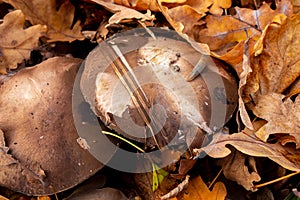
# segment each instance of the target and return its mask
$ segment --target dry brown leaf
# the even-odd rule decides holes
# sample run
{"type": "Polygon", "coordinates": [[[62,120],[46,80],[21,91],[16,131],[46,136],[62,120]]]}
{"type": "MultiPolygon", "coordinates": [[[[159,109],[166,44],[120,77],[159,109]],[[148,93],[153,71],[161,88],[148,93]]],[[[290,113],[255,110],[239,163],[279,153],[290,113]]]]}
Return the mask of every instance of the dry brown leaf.
{"type": "Polygon", "coordinates": [[[168,7],[162,5],[162,4],[161,0],[156,0],[157,3],[159,7],[159,9],[162,13],[166,19],[179,35],[184,38],[199,52],[205,55],[210,55],[210,51],[208,46],[207,44],[195,42],[192,38],[183,31],[185,27],[184,24],[178,21],[176,21],[170,16],[168,7]]]}
{"type": "Polygon", "coordinates": [[[291,2],[293,6],[294,13],[299,13],[300,9],[300,0],[291,0],[291,2]]]}
{"type": "Polygon", "coordinates": [[[259,138],[263,141],[266,142],[270,134],[283,133],[289,134],[295,138],[297,148],[300,148],[300,126],[299,128],[300,120],[300,96],[297,97],[294,102],[290,98],[283,100],[285,96],[280,94],[272,93],[273,94],[261,95],[259,96],[256,104],[253,110],[254,114],[259,117],[268,121],[265,125],[260,128],[255,134],[259,138]]]}
{"type": "Polygon", "coordinates": [[[50,200],[52,199],[48,196],[39,196],[38,195],[37,200],[50,200]]]}
{"type": "Polygon", "coordinates": [[[99,0],[91,0],[94,2],[100,5],[105,7],[108,10],[114,14],[109,20],[109,24],[116,24],[121,22],[124,20],[133,19],[137,19],[143,21],[150,21],[154,20],[154,16],[149,12],[148,12],[145,14],[142,13],[136,10],[112,3],[99,0]]]}
{"type": "MultiPolygon", "coordinates": [[[[238,100],[239,106],[238,113],[244,125],[248,128],[252,130],[253,130],[253,126],[251,122],[250,118],[247,111],[243,100],[242,97],[244,86],[246,85],[248,76],[252,71],[251,67],[250,66],[250,57],[249,40],[246,40],[244,44],[243,51],[244,51],[242,55],[243,59],[241,70],[243,71],[239,72],[240,71],[236,69],[236,70],[238,73],[240,79],[239,83],[238,94],[239,98],[238,100]]],[[[240,126],[239,129],[240,131],[240,126]]]]}
{"type": "Polygon", "coordinates": [[[82,34],[81,35],[81,30],[80,21],[78,21],[73,25],[74,14],[75,8],[69,1],[65,1],[60,7],[58,11],[57,10],[56,0],[49,0],[45,1],[41,0],[34,0],[30,1],[22,0],[4,0],[8,3],[12,5],[16,8],[22,10],[22,11],[30,21],[33,24],[38,24],[47,25],[48,29],[47,36],[49,38],[49,42],[60,41],[66,41],[71,42],[75,40],[83,40],[84,38],[82,34]]]}
{"type": "Polygon", "coordinates": [[[248,157],[240,152],[238,151],[233,151],[230,155],[219,161],[222,166],[224,176],[228,179],[236,182],[241,185],[247,190],[252,190],[254,185],[253,186],[253,182],[257,182],[261,180],[260,176],[257,172],[256,165],[255,161],[253,157],[248,157]],[[245,165],[245,163],[248,163],[248,166],[245,165]]]}
{"type": "MultiPolygon", "coordinates": [[[[136,10],[150,10],[156,12],[160,11],[157,1],[149,0],[104,0],[108,2],[113,2],[117,4],[132,8],[136,10]]],[[[199,1],[191,0],[160,0],[161,3],[165,6],[169,8],[170,7],[179,7],[184,5],[188,5],[194,8],[198,11],[202,12],[206,12],[208,11],[208,7],[213,3],[212,0],[199,1]],[[203,9],[205,6],[205,11],[203,9]]]]}
{"type": "Polygon", "coordinates": [[[254,10],[243,8],[235,8],[237,14],[233,16],[207,16],[206,20],[207,28],[202,30],[194,36],[197,41],[208,44],[211,50],[213,50],[216,55],[221,56],[225,54],[240,42],[244,41],[248,38],[258,37],[264,28],[276,15],[280,13],[291,14],[292,7],[289,1],[282,1],[278,6],[278,7],[275,11],[270,8],[267,4],[263,4],[258,10],[254,10]]]}
{"type": "Polygon", "coordinates": [[[212,191],[209,190],[206,184],[205,184],[200,176],[199,176],[190,180],[186,192],[183,196],[182,200],[196,200],[194,199],[201,200],[213,199],[218,200],[224,200],[227,194],[226,188],[224,184],[221,182],[219,182],[215,183],[215,184],[212,191]]]}
{"type": "MultiPolygon", "coordinates": [[[[108,0],[109,2],[113,2],[120,5],[124,5],[124,6],[132,8],[136,10],[146,10],[148,9],[155,12],[158,11],[159,11],[158,5],[157,5],[156,1],[150,0],[108,0]]],[[[176,0],[175,0],[175,4],[176,2],[176,0]]],[[[186,0],[182,0],[184,1],[186,0]]]]}
{"type": "Polygon", "coordinates": [[[17,10],[7,14],[4,18],[3,22],[0,26],[0,36],[1,34],[0,43],[1,54],[0,63],[0,73],[5,73],[7,69],[15,69],[18,63],[20,63],[25,60],[30,58],[30,53],[32,49],[38,46],[38,40],[41,35],[46,32],[46,27],[41,25],[37,25],[30,27],[26,29],[23,29],[25,20],[24,14],[19,10],[17,10]]]}
{"type": "MultiPolygon", "coordinates": [[[[253,64],[254,62],[253,69],[254,73],[257,73],[258,78],[251,81],[255,83],[248,82],[252,85],[255,84],[259,84],[259,94],[278,93],[282,93],[286,90],[297,80],[300,75],[300,66],[299,68],[300,60],[300,14],[298,14],[286,19],[281,26],[269,26],[263,39],[263,44],[264,48],[261,54],[254,59],[253,64]]],[[[253,95],[248,93],[246,96],[253,95]]]]}
{"type": "Polygon", "coordinates": [[[169,15],[174,21],[182,23],[184,26],[182,32],[188,35],[192,35],[192,32],[195,25],[201,25],[201,22],[199,22],[200,19],[205,16],[205,13],[202,12],[202,13],[197,12],[195,9],[188,5],[184,5],[182,6],[178,6],[174,8],[169,9],[168,12],[169,15]]]}
{"type": "Polygon", "coordinates": [[[214,1],[209,11],[211,13],[215,15],[220,15],[218,16],[222,15],[223,11],[223,9],[227,9],[230,8],[232,3],[231,0],[214,0],[214,1]]]}
{"type": "Polygon", "coordinates": [[[238,150],[245,154],[253,156],[262,157],[267,157],[280,165],[285,168],[294,171],[300,171],[300,151],[288,146],[283,147],[280,143],[270,144],[272,143],[266,143],[260,140],[255,136],[255,132],[266,123],[262,120],[253,123],[255,130],[253,131],[246,129],[241,132],[232,134],[232,135],[227,134],[219,133],[215,135],[213,140],[210,145],[194,151],[196,152],[200,152],[204,151],[210,156],[214,158],[221,158],[231,154],[231,150],[225,146],[229,144],[233,146],[238,150]]]}
{"type": "Polygon", "coordinates": [[[1,195],[0,196],[0,200],[10,200],[8,198],[4,197],[1,195]]]}

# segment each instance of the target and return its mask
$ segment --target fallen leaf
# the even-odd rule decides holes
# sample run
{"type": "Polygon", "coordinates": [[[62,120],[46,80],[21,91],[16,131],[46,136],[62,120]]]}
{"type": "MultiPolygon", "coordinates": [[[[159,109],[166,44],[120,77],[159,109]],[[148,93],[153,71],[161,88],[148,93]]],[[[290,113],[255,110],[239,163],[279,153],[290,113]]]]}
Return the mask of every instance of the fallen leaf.
{"type": "Polygon", "coordinates": [[[205,22],[199,22],[199,21],[202,17],[206,15],[204,12],[200,13],[198,12],[190,6],[188,5],[182,5],[184,6],[179,6],[169,9],[168,12],[169,16],[175,21],[184,24],[184,28],[183,28],[182,32],[188,35],[192,35],[193,29],[195,25],[202,25],[200,24],[205,22]]]}
{"type": "Polygon", "coordinates": [[[40,0],[34,0],[30,1],[22,0],[6,0],[4,1],[12,5],[17,9],[20,9],[30,21],[33,24],[38,24],[47,25],[48,30],[47,35],[49,39],[48,42],[61,41],[66,41],[71,42],[75,40],[83,40],[84,38],[82,34],[81,35],[81,30],[80,21],[78,21],[74,24],[73,24],[75,8],[69,1],[64,1],[57,11],[57,5],[55,0],[50,0],[46,1],[40,0]]]}
{"type": "MultiPolygon", "coordinates": [[[[117,4],[126,6],[136,10],[148,10],[148,9],[155,12],[159,11],[158,5],[157,5],[156,1],[148,0],[109,0],[110,2],[112,1],[117,4]]],[[[186,0],[182,0],[184,1],[186,0]]],[[[175,1],[176,3],[176,0],[175,1]]]]}
{"type": "Polygon", "coordinates": [[[283,100],[285,96],[277,93],[271,93],[273,94],[262,95],[258,96],[258,98],[255,107],[252,109],[254,114],[258,117],[266,120],[268,122],[259,129],[259,130],[255,132],[255,135],[263,141],[266,142],[270,134],[282,133],[289,134],[295,138],[296,148],[300,148],[300,126],[299,128],[300,120],[300,96],[297,97],[294,102],[289,98],[283,100]]]}
{"type": "MultiPolygon", "coordinates": [[[[239,97],[238,100],[239,105],[238,112],[240,115],[241,119],[245,126],[251,130],[253,130],[254,129],[244,103],[242,96],[244,88],[244,87],[247,83],[247,78],[252,71],[251,67],[250,66],[250,51],[248,43],[249,43],[249,40],[246,40],[244,44],[244,48],[242,64],[242,71],[243,72],[239,73],[240,82],[239,80],[238,97],[239,97]]],[[[240,126],[239,129],[240,131],[240,126]]]]}
{"type": "Polygon", "coordinates": [[[161,0],[156,0],[157,3],[159,7],[160,12],[163,14],[166,19],[179,35],[188,41],[196,50],[202,54],[206,55],[210,55],[210,50],[207,44],[196,42],[193,40],[194,39],[187,34],[183,32],[185,27],[183,23],[176,21],[170,16],[168,7],[162,5],[162,4],[161,0]]]}
{"type": "MultiPolygon", "coordinates": [[[[253,71],[257,74],[258,78],[249,81],[250,87],[255,84],[259,85],[259,88],[256,89],[257,95],[262,94],[262,95],[272,93],[283,93],[299,78],[300,74],[300,35],[298,34],[300,31],[300,13],[287,18],[283,24],[275,26],[269,26],[265,35],[263,42],[264,47],[261,54],[253,59],[253,71]]],[[[246,93],[245,95],[254,97],[256,96],[254,92],[250,93],[246,93]]]]}
{"type": "Polygon", "coordinates": [[[229,15],[225,16],[207,16],[205,20],[207,28],[202,30],[194,36],[196,40],[202,43],[207,43],[212,51],[213,50],[215,54],[220,56],[225,54],[241,41],[244,41],[248,38],[258,39],[261,33],[265,26],[270,23],[275,16],[280,13],[291,14],[291,4],[287,1],[282,1],[278,6],[276,10],[272,10],[267,4],[263,4],[258,10],[254,10],[245,8],[240,8],[236,7],[235,10],[237,14],[233,16],[229,15]]]}
{"type": "Polygon", "coordinates": [[[39,196],[38,195],[37,200],[50,200],[52,199],[48,196],[39,196]]]}
{"type": "Polygon", "coordinates": [[[291,0],[291,2],[293,6],[294,13],[299,13],[300,9],[300,0],[291,0]]]}
{"type": "Polygon", "coordinates": [[[140,12],[136,10],[119,5],[114,4],[112,3],[99,0],[91,0],[94,2],[105,7],[108,10],[114,14],[109,20],[109,24],[117,24],[123,21],[124,20],[133,19],[137,19],[143,21],[147,21],[147,20],[151,21],[154,20],[154,16],[149,12],[145,14],[143,14],[140,12]]]}
{"type": "Polygon", "coordinates": [[[232,3],[231,0],[214,0],[214,1],[209,11],[211,13],[215,15],[220,15],[218,16],[222,15],[223,11],[223,9],[227,9],[230,8],[232,3]]]}
{"type": "Polygon", "coordinates": [[[254,191],[253,188],[253,182],[257,182],[261,180],[256,168],[256,164],[254,158],[252,157],[248,157],[240,152],[238,151],[233,151],[230,155],[226,157],[219,161],[221,164],[223,169],[223,173],[226,178],[230,180],[235,181],[239,184],[243,186],[246,190],[250,190],[254,191]],[[248,166],[245,165],[245,163],[248,163],[248,166]]]}
{"type": "Polygon", "coordinates": [[[224,200],[227,194],[226,188],[224,184],[221,182],[216,182],[211,192],[210,190],[209,190],[206,184],[205,184],[200,176],[199,176],[190,180],[190,181],[186,190],[186,192],[183,196],[182,200],[196,200],[194,199],[201,200],[213,199],[218,200],[224,200]]]}
{"type": "Polygon", "coordinates": [[[292,171],[300,171],[300,149],[296,150],[295,148],[284,146],[277,142],[275,144],[263,142],[255,136],[255,132],[266,123],[264,120],[253,122],[255,130],[250,130],[246,128],[242,132],[236,133],[229,135],[230,134],[217,133],[210,144],[200,149],[195,149],[194,152],[199,153],[203,151],[213,158],[222,158],[230,154],[231,150],[225,146],[229,144],[233,146],[238,150],[245,154],[258,157],[266,157],[272,160],[283,167],[292,171]]]}
{"type": "Polygon", "coordinates": [[[10,200],[8,198],[4,197],[1,195],[0,196],[0,200],[10,200]]]}
{"type": "Polygon", "coordinates": [[[4,17],[3,22],[0,26],[0,36],[1,34],[0,43],[1,56],[0,59],[0,73],[5,73],[7,69],[13,69],[17,68],[17,64],[22,62],[25,60],[30,58],[30,53],[34,48],[38,46],[38,41],[39,37],[43,35],[46,31],[46,27],[41,25],[37,25],[24,29],[25,16],[19,9],[8,14],[4,17]]]}

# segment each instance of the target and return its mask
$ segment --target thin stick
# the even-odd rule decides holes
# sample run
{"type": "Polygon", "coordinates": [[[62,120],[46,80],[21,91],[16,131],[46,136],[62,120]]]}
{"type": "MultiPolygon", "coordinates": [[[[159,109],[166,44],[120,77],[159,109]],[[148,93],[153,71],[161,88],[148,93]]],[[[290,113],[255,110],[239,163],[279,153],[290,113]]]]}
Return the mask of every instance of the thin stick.
{"type": "Polygon", "coordinates": [[[221,174],[223,170],[223,168],[221,168],[221,169],[213,180],[208,187],[208,189],[210,189],[216,181],[217,179],[221,174]]]}
{"type": "Polygon", "coordinates": [[[295,172],[285,176],[278,178],[274,180],[263,183],[262,184],[254,185],[253,188],[259,188],[273,183],[283,180],[287,178],[289,178],[298,174],[300,174],[300,171],[296,172],[295,172]]]}
{"type": "Polygon", "coordinates": [[[129,144],[135,148],[143,153],[145,153],[145,151],[133,143],[118,135],[110,132],[104,131],[102,131],[103,134],[112,136],[117,138],[129,144]]]}

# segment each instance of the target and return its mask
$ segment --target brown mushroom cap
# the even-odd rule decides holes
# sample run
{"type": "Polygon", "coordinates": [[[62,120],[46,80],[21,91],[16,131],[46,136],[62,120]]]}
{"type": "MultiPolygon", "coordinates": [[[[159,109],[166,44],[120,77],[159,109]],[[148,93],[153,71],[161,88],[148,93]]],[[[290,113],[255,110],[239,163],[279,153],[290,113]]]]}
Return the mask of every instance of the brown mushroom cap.
{"type": "Polygon", "coordinates": [[[56,193],[67,189],[76,185],[97,172],[103,165],[92,156],[87,151],[80,147],[76,140],[78,137],[72,115],[72,90],[75,78],[78,68],[82,61],[79,59],[62,57],[50,58],[39,65],[21,70],[0,87],[0,130],[0,177],[0,185],[4,186],[13,190],[30,195],[43,195],[56,193]]]}
{"type": "Polygon", "coordinates": [[[140,35],[134,33],[128,35],[116,36],[105,44],[103,43],[89,54],[86,61],[81,87],[86,100],[90,103],[91,107],[104,123],[126,137],[139,142],[145,142],[146,146],[153,147],[156,143],[151,135],[149,130],[139,111],[140,107],[133,100],[128,89],[124,84],[127,80],[122,80],[114,68],[120,61],[125,65],[120,55],[110,56],[112,47],[117,45],[130,67],[133,73],[128,70],[123,77],[128,73],[133,82],[137,82],[152,108],[153,115],[160,124],[159,128],[166,130],[156,135],[156,139],[162,146],[175,138],[180,143],[180,134],[185,136],[187,144],[197,147],[202,145],[204,133],[213,131],[223,126],[232,115],[237,105],[237,84],[235,78],[225,70],[225,66],[217,60],[200,54],[185,41],[170,37],[158,36],[154,38],[146,34],[140,35]],[[192,81],[188,81],[189,76],[201,57],[206,66],[202,73],[192,81]],[[120,57],[116,63],[106,57],[111,57],[120,57]],[[136,45],[132,50],[127,50],[136,45]]]}

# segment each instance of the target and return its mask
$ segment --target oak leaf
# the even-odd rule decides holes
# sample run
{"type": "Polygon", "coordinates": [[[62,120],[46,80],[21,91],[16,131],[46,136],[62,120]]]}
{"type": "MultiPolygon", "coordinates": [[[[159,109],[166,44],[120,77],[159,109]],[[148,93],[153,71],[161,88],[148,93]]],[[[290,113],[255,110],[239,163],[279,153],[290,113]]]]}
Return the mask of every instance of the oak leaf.
{"type": "Polygon", "coordinates": [[[255,132],[255,135],[262,140],[266,142],[270,134],[282,133],[289,134],[295,138],[296,148],[300,148],[300,126],[299,128],[300,120],[300,96],[297,97],[294,102],[290,98],[283,100],[285,96],[277,93],[271,93],[273,94],[261,95],[258,97],[258,101],[253,109],[253,111],[256,116],[266,120],[268,122],[263,126],[259,130],[255,132]]]}
{"type": "Polygon", "coordinates": [[[4,18],[3,22],[0,26],[0,36],[1,34],[0,43],[1,54],[0,61],[0,73],[5,73],[7,69],[15,69],[18,63],[20,63],[25,60],[30,58],[30,51],[38,46],[38,41],[39,37],[43,35],[47,30],[45,26],[39,25],[32,26],[26,29],[23,29],[25,20],[25,17],[21,10],[17,10],[7,14],[4,18]]]}
{"type": "Polygon", "coordinates": [[[227,9],[230,8],[232,3],[231,0],[214,0],[214,2],[211,7],[209,11],[211,11],[209,12],[215,15],[220,15],[218,16],[222,15],[223,11],[223,9],[227,9]]]}
{"type": "Polygon", "coordinates": [[[94,2],[104,7],[111,12],[115,14],[109,19],[109,24],[116,24],[121,22],[124,20],[133,19],[137,19],[143,21],[147,21],[147,20],[151,21],[154,20],[154,16],[149,12],[148,12],[145,14],[131,8],[126,7],[121,5],[118,5],[113,3],[100,0],[91,0],[94,2]]]}
{"type": "Polygon", "coordinates": [[[276,10],[272,10],[267,4],[263,4],[258,10],[254,10],[245,8],[240,8],[236,7],[235,10],[237,14],[233,16],[206,16],[206,24],[207,28],[200,31],[195,37],[199,42],[206,43],[210,46],[211,50],[215,51],[216,54],[220,56],[225,54],[229,50],[236,46],[240,42],[245,41],[249,37],[258,37],[263,29],[267,26],[276,15],[280,13],[291,14],[292,6],[288,1],[282,1],[278,6],[276,10]]]}
{"type": "Polygon", "coordinates": [[[184,6],[179,6],[169,9],[168,12],[169,16],[175,21],[183,24],[184,25],[183,32],[184,33],[188,35],[192,35],[193,31],[195,25],[200,25],[204,23],[203,21],[201,22],[199,22],[201,18],[205,16],[206,14],[202,12],[198,12],[192,7],[188,5],[182,5],[184,6]]]}
{"type": "Polygon", "coordinates": [[[186,194],[184,194],[182,200],[195,200],[193,199],[202,200],[212,199],[219,200],[224,200],[227,194],[226,188],[224,184],[221,182],[217,182],[214,186],[212,191],[210,191],[206,184],[205,184],[200,176],[194,178],[190,181],[186,190],[186,194]]]}
{"type": "Polygon", "coordinates": [[[22,0],[4,0],[8,3],[12,5],[16,8],[21,10],[30,21],[33,24],[38,24],[47,25],[48,30],[47,35],[49,39],[48,42],[61,41],[66,41],[71,42],[75,40],[83,40],[84,38],[82,34],[81,35],[81,30],[80,21],[78,21],[73,25],[75,7],[68,1],[64,1],[64,3],[60,6],[58,10],[57,9],[56,1],[54,0],[42,1],[44,0],[34,0],[30,1],[22,0]]]}
{"type": "Polygon", "coordinates": [[[222,158],[230,154],[231,150],[225,146],[229,144],[231,145],[241,152],[248,155],[259,157],[266,157],[272,160],[283,167],[290,170],[295,171],[300,171],[300,150],[289,146],[283,146],[278,142],[274,144],[264,142],[255,136],[255,132],[265,124],[264,120],[254,121],[253,124],[255,129],[251,130],[246,128],[243,131],[229,135],[230,134],[217,133],[210,144],[200,149],[195,149],[194,152],[198,153],[204,151],[210,156],[214,158],[222,158]]]}
{"type": "Polygon", "coordinates": [[[253,184],[254,181],[257,182],[261,180],[260,176],[257,172],[256,165],[255,161],[253,157],[249,157],[245,155],[238,151],[233,151],[230,155],[220,160],[220,164],[222,164],[223,172],[224,176],[228,179],[236,182],[241,185],[246,189],[248,190],[252,190],[254,185],[253,184]],[[248,166],[245,165],[245,163],[248,163],[248,166]]]}
{"type": "MultiPolygon", "coordinates": [[[[254,58],[253,62],[253,66],[254,76],[256,73],[259,78],[253,79],[248,83],[252,85],[258,84],[257,92],[260,94],[278,93],[282,93],[286,91],[294,82],[296,82],[300,75],[300,34],[299,36],[300,28],[300,14],[291,16],[284,21],[281,25],[275,24],[274,26],[270,26],[266,29],[266,33],[262,37],[261,42],[264,47],[260,55],[254,58]]],[[[254,95],[252,94],[245,94],[248,95],[254,95]]]]}

